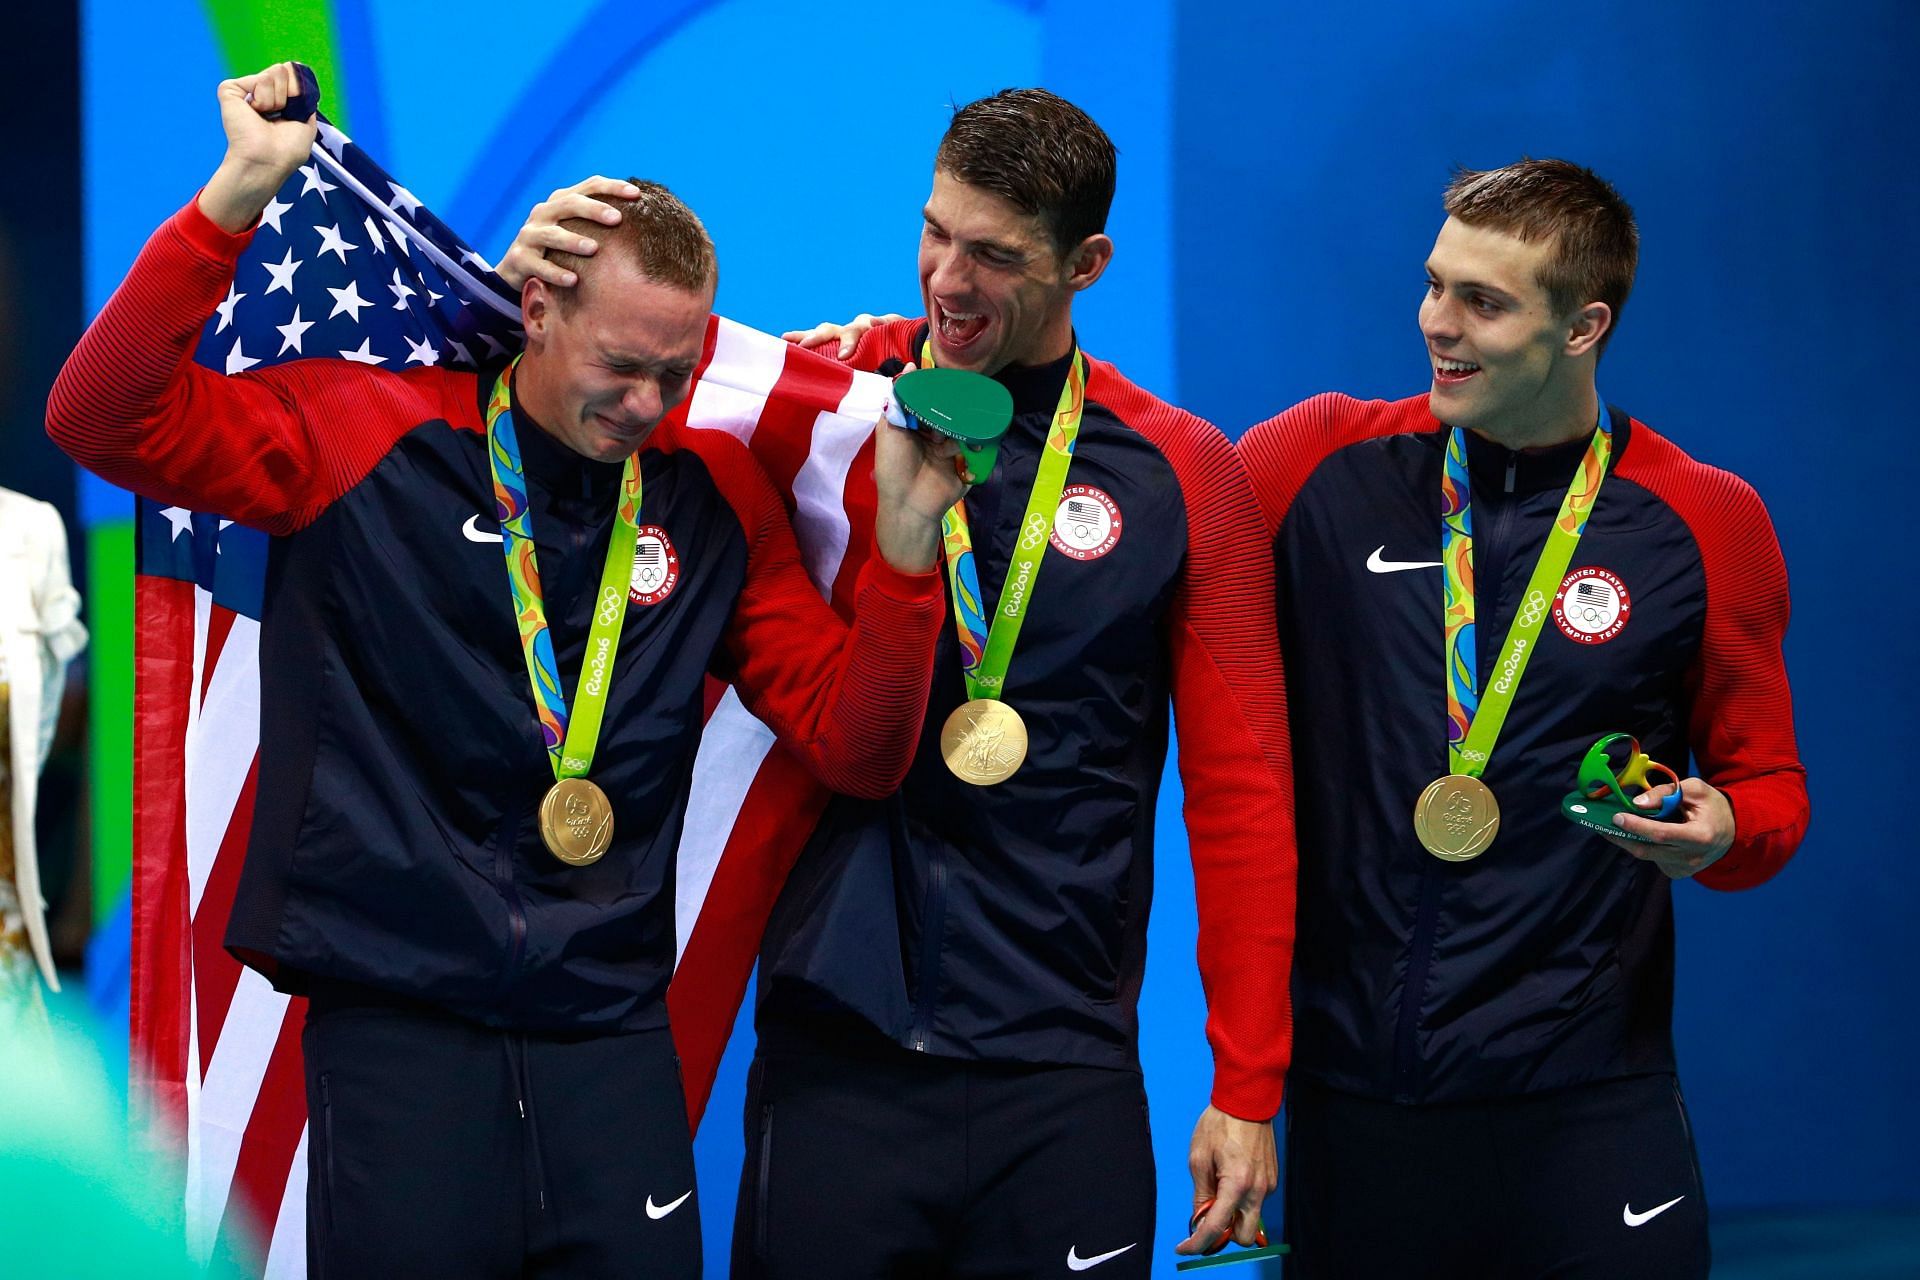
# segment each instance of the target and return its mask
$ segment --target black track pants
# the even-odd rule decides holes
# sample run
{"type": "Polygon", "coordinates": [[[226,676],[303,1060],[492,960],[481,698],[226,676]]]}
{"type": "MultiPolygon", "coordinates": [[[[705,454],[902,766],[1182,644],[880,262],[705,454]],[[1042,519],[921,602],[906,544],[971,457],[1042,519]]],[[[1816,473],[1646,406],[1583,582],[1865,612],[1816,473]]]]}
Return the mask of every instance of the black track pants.
{"type": "Polygon", "coordinates": [[[376,1276],[492,1278],[656,1277],[695,1280],[700,1274],[700,1232],[685,1104],[668,1031],[564,1039],[497,1031],[428,1011],[390,1007],[315,1005],[302,1034],[309,1109],[308,1255],[311,1280],[361,1280],[376,1276]]]}
{"type": "Polygon", "coordinates": [[[1484,1103],[1408,1106],[1339,1094],[1304,1082],[1289,1083],[1287,1108],[1286,1238],[1294,1247],[1287,1274],[1294,1279],[1497,1280],[1695,1280],[1708,1274],[1707,1207],[1684,1106],[1674,1076],[1657,1074],[1484,1103]]]}

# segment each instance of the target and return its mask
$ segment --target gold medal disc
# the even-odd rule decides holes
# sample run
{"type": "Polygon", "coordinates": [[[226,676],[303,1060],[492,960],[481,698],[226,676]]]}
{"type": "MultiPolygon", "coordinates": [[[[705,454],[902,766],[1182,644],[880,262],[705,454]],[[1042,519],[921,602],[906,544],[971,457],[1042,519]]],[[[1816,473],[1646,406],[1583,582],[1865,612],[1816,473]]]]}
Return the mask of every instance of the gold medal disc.
{"type": "Polygon", "coordinates": [[[1477,857],[1489,847],[1499,832],[1500,818],[1498,803],[1490,789],[1476,777],[1451,773],[1434,781],[1423,791],[1414,808],[1414,828],[1421,843],[1432,855],[1449,862],[1462,862],[1477,857]]]}
{"type": "Polygon", "coordinates": [[[554,784],[542,801],[539,813],[540,832],[546,847],[561,861],[574,866],[586,866],[598,861],[610,847],[613,825],[613,817],[610,801],[598,786],[584,778],[576,777],[562,780],[554,784]]]}
{"type": "Polygon", "coordinates": [[[950,770],[961,780],[977,786],[995,785],[1006,780],[1020,767],[1028,751],[1028,734],[1021,716],[1005,703],[994,699],[973,699],[956,708],[944,723],[941,740],[942,754],[950,770]]]}

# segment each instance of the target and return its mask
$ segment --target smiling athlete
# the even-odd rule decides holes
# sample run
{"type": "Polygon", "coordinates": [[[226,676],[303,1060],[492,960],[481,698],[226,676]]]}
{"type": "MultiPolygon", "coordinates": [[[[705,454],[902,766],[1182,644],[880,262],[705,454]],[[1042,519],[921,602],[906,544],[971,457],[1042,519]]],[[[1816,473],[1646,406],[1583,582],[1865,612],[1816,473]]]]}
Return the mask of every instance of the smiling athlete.
{"type": "MultiPolygon", "coordinates": [[[[1671,879],[1741,890],[1772,877],[1793,853],[1809,821],[1781,650],[1789,610],[1784,563],[1764,506],[1739,478],[1701,463],[1597,394],[1596,368],[1633,283],[1639,240],[1630,209],[1607,182],[1565,161],[1528,161],[1489,172],[1461,172],[1449,188],[1419,316],[1432,376],[1428,394],[1391,403],[1320,395],[1251,430],[1240,444],[1271,532],[1294,742],[1316,762],[1296,783],[1300,868],[1295,1061],[1288,1085],[1287,1226],[1299,1277],[1697,1277],[1707,1272],[1706,1204],[1676,1076],[1670,1028],[1673,967],[1671,879]],[[1673,821],[1622,814],[1617,837],[1589,834],[1559,811],[1589,747],[1615,731],[1638,736],[1653,757],[1700,768],[1680,782],[1673,821]]],[[[1674,786],[1646,792],[1649,815],[1674,786]]]]}

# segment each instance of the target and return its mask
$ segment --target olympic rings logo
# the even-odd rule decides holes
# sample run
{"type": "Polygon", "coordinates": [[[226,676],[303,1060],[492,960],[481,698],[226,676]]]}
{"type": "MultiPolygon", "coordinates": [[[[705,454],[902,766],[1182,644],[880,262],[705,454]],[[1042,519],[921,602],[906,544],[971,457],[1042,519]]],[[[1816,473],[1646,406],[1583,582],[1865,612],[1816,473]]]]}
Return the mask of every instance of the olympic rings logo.
{"type": "Polygon", "coordinates": [[[1547,609],[1548,602],[1542,593],[1536,590],[1530,592],[1523,605],[1517,620],[1522,627],[1531,628],[1541,624],[1547,609]]]}
{"type": "Polygon", "coordinates": [[[1031,517],[1023,529],[1019,544],[1021,550],[1030,552],[1039,548],[1047,538],[1049,522],[1045,515],[1035,512],[1031,517]]]}
{"type": "Polygon", "coordinates": [[[596,616],[597,624],[604,626],[610,625],[619,617],[623,600],[623,593],[610,588],[603,595],[596,616]]]}

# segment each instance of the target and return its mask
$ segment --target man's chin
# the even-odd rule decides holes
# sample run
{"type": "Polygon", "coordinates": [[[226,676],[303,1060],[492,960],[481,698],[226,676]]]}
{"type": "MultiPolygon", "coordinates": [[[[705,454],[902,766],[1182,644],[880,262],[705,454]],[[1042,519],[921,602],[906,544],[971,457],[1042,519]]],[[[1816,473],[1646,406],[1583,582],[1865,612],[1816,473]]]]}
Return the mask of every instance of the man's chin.
{"type": "Polygon", "coordinates": [[[1475,429],[1482,416],[1472,397],[1463,395],[1456,389],[1448,388],[1436,381],[1430,387],[1428,399],[1431,414],[1438,420],[1448,425],[1470,430],[1475,429]]]}

